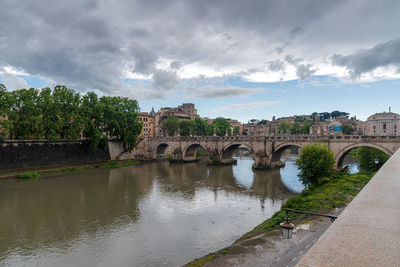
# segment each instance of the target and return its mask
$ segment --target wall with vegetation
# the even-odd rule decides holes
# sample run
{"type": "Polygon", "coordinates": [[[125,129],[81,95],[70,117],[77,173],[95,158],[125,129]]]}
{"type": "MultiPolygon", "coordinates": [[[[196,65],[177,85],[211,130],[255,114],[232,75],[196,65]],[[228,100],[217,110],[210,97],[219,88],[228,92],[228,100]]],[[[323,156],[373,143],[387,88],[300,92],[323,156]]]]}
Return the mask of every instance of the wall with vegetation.
{"type": "Polygon", "coordinates": [[[73,143],[65,142],[51,142],[29,141],[8,141],[0,144],[0,169],[5,169],[28,168],[44,166],[67,165],[73,165],[94,163],[103,162],[110,160],[110,156],[109,149],[99,147],[94,150],[90,147],[88,143],[82,142],[73,143]]]}

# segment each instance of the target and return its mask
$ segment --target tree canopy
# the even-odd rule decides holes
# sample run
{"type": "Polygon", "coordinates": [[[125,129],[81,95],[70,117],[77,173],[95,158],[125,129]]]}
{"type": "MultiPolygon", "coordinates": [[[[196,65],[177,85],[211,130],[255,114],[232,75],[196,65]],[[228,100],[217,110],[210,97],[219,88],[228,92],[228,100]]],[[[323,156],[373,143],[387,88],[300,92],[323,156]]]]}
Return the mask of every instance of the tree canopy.
{"type": "Polygon", "coordinates": [[[317,184],[320,178],[327,177],[331,176],[333,172],[335,162],[334,158],[334,154],[330,151],[328,146],[325,144],[314,143],[316,144],[310,144],[303,147],[299,158],[296,162],[299,168],[300,172],[298,176],[304,185],[317,184]]]}
{"type": "Polygon", "coordinates": [[[162,121],[162,127],[165,133],[166,132],[169,136],[173,136],[175,133],[179,128],[179,119],[176,117],[172,116],[162,121]]]}
{"type": "Polygon", "coordinates": [[[70,140],[75,141],[81,137],[86,138],[94,150],[99,144],[106,145],[109,138],[123,142],[128,150],[133,149],[142,127],[137,118],[139,107],[136,100],[120,97],[103,96],[99,98],[95,93],[90,92],[83,96],[73,90],[61,85],[55,86],[53,90],[46,88],[39,90],[34,88],[17,90],[8,92],[4,85],[0,85],[0,116],[4,118],[1,122],[2,135],[18,139],[70,140]]]}
{"type": "Polygon", "coordinates": [[[226,132],[228,133],[228,136],[231,136],[232,134],[231,128],[228,120],[224,118],[220,117],[219,117],[215,119],[212,124],[212,127],[216,129],[216,134],[219,136],[225,136],[226,132]]]}
{"type": "Polygon", "coordinates": [[[343,134],[347,135],[351,135],[355,130],[354,129],[351,125],[343,125],[342,124],[341,129],[343,133],[343,134]]]}

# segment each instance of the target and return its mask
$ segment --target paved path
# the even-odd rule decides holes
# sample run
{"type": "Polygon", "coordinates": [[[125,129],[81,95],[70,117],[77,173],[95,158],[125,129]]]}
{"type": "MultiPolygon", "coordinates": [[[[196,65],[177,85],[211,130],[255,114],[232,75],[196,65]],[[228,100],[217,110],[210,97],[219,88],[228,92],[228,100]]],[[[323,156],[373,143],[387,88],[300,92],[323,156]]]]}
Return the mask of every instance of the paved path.
{"type": "Polygon", "coordinates": [[[300,240],[280,257],[276,263],[272,264],[272,267],[278,267],[295,266],[297,263],[312,246],[325,231],[330,225],[325,225],[313,233],[307,236],[306,236],[300,240]]]}

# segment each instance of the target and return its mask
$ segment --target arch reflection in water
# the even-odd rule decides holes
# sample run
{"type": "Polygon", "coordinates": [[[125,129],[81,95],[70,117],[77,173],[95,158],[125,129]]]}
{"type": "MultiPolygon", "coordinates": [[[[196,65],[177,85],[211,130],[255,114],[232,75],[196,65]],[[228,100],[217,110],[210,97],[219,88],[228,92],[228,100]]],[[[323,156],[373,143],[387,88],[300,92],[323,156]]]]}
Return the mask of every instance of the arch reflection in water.
{"type": "Polygon", "coordinates": [[[228,245],[278,210],[282,202],[293,194],[282,182],[279,169],[271,172],[251,171],[248,159],[243,162],[239,159],[237,166],[207,166],[204,161],[182,164],[170,164],[166,161],[108,170],[97,169],[35,181],[0,183],[0,265],[13,266],[29,265],[50,266],[70,265],[85,266],[92,265],[177,266],[228,245]],[[241,171],[242,166],[247,166],[245,172],[241,171]]]}

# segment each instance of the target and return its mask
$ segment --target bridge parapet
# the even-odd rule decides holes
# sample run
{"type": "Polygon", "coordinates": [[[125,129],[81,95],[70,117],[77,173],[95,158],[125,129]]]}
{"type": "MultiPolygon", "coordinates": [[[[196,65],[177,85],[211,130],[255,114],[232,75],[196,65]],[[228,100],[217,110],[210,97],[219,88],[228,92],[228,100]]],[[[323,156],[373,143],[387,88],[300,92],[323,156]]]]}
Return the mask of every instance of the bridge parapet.
{"type": "Polygon", "coordinates": [[[270,135],[266,136],[204,136],[181,136],[161,137],[151,138],[152,140],[177,141],[196,141],[213,140],[230,141],[234,140],[239,141],[253,141],[292,140],[304,140],[313,141],[328,142],[333,140],[350,141],[369,141],[396,142],[396,141],[400,142],[400,136],[376,136],[354,135],[331,135],[327,136],[317,135],[270,135]]]}
{"type": "Polygon", "coordinates": [[[201,147],[209,153],[210,160],[228,163],[232,161],[232,154],[235,149],[240,146],[246,146],[254,158],[256,163],[261,165],[272,166],[280,165],[280,157],[286,148],[295,146],[301,148],[308,144],[316,142],[322,143],[326,143],[335,156],[336,165],[337,169],[341,169],[341,165],[346,154],[352,149],[362,146],[367,146],[376,148],[391,156],[400,146],[400,136],[374,136],[352,135],[331,135],[327,136],[317,135],[269,135],[267,136],[208,136],[204,137],[200,136],[177,136],[150,138],[142,139],[138,144],[137,154],[152,157],[165,157],[165,149],[167,149],[174,159],[188,161],[195,159],[197,149],[201,147]]]}

